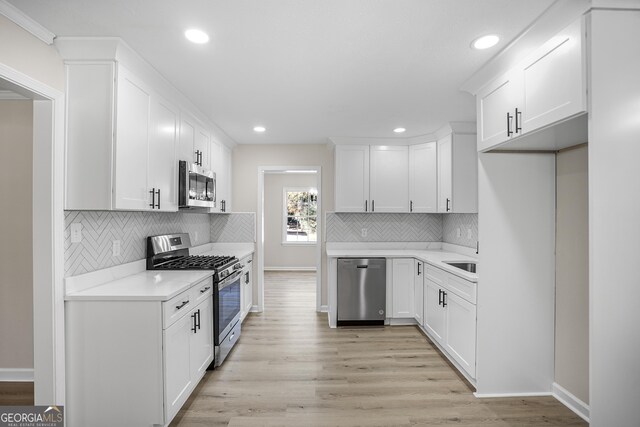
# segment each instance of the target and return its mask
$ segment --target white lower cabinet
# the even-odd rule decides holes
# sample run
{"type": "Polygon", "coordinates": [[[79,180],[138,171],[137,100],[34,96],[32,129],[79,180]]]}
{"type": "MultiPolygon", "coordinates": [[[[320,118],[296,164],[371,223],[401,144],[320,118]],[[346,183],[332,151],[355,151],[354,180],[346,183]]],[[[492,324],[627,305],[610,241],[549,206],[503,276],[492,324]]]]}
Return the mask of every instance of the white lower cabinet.
{"type": "Polygon", "coordinates": [[[424,307],[424,279],[424,263],[421,261],[415,260],[414,294],[413,296],[414,304],[414,318],[419,325],[423,325],[424,307]]]}
{"type": "Polygon", "coordinates": [[[472,378],[476,378],[476,303],[475,284],[467,281],[437,268],[427,267],[425,281],[424,304],[424,322],[422,326],[432,340],[436,342],[446,354],[450,358],[472,378]]]}
{"type": "Polygon", "coordinates": [[[414,318],[414,258],[400,258],[393,259],[392,266],[393,271],[392,294],[392,318],[414,318]]]}
{"type": "Polygon", "coordinates": [[[212,278],[206,278],[168,301],[148,300],[82,300],[66,301],[66,336],[67,426],[111,426],[168,425],[191,394],[213,359],[213,333],[212,278]]]}

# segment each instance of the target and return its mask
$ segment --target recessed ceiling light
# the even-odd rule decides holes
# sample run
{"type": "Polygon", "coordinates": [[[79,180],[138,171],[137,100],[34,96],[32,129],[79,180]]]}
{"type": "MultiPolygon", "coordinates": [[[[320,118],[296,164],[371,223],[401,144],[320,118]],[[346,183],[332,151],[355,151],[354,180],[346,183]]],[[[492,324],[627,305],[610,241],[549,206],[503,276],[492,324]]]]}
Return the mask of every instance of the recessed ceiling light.
{"type": "Polygon", "coordinates": [[[487,35],[480,37],[476,39],[472,42],[472,47],[476,49],[481,50],[486,49],[492,47],[498,43],[500,39],[497,35],[491,34],[492,35],[487,35]]]}
{"type": "Polygon", "coordinates": [[[185,31],[185,37],[190,41],[197,44],[203,44],[208,42],[209,40],[209,35],[204,32],[200,30],[196,29],[189,29],[185,31]]]}
{"type": "Polygon", "coordinates": [[[266,128],[262,126],[256,126],[252,129],[256,132],[261,133],[266,131],[266,128]]]}
{"type": "Polygon", "coordinates": [[[399,127],[392,130],[396,133],[402,133],[406,131],[406,129],[401,127],[399,127]]]}

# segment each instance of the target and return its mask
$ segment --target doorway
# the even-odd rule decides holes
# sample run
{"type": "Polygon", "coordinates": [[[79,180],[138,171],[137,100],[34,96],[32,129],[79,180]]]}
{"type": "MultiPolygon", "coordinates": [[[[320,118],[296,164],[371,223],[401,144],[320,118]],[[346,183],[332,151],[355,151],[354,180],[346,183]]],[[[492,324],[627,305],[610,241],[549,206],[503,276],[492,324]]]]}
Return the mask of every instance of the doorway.
{"type": "MultiPolygon", "coordinates": [[[[30,265],[32,272],[33,370],[18,372],[23,381],[32,379],[34,384],[34,404],[39,405],[65,405],[64,357],[64,287],[63,283],[64,261],[64,213],[63,208],[64,176],[64,94],[10,67],[0,64],[0,89],[10,96],[16,96],[32,102],[32,128],[31,185],[26,188],[14,188],[30,195],[32,201],[31,226],[32,261],[30,265]]],[[[10,199],[4,209],[13,209],[10,199]]]]}
{"type": "Polygon", "coordinates": [[[321,180],[321,166],[260,166],[258,172],[258,214],[257,253],[258,311],[264,311],[265,279],[265,265],[268,270],[285,271],[308,271],[315,268],[316,302],[316,312],[321,310],[322,257],[321,240],[323,223],[321,213],[322,199],[321,180]],[[302,252],[308,252],[311,248],[312,264],[307,263],[308,257],[302,256],[302,252]],[[273,251],[274,246],[281,256],[266,255],[266,250],[273,251]],[[275,203],[272,199],[274,190],[281,195],[275,203]],[[278,186],[280,190],[275,190],[271,184],[278,186]],[[277,222],[274,231],[273,219],[277,222]],[[308,242],[315,238],[315,244],[308,242]]]}

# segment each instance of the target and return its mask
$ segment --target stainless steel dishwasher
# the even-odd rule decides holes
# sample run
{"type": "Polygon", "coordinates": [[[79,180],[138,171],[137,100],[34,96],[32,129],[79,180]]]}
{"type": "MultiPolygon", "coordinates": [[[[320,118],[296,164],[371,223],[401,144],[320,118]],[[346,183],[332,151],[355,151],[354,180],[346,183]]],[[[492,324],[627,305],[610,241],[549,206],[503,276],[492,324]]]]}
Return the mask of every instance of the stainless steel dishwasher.
{"type": "Polygon", "coordinates": [[[380,325],[384,325],[386,300],[386,258],[378,258],[356,259],[352,258],[338,258],[337,294],[337,326],[380,325]]]}

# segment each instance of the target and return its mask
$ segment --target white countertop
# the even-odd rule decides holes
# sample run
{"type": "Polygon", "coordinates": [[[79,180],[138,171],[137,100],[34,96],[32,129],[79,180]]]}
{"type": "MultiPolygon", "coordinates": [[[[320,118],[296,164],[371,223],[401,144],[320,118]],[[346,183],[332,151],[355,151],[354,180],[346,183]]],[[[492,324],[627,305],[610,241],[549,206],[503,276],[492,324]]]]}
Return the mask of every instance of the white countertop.
{"type": "MultiPolygon", "coordinates": [[[[90,300],[136,300],[165,301],[170,299],[213,274],[212,270],[146,270],[146,259],[133,262],[64,279],[66,291],[65,301],[90,300]]],[[[190,254],[235,256],[241,259],[253,253],[255,249],[253,243],[210,243],[190,249],[190,254]]]]}
{"type": "Polygon", "coordinates": [[[366,248],[328,247],[326,251],[328,257],[363,258],[381,257],[382,258],[414,258],[441,269],[467,280],[474,282],[478,281],[478,275],[474,273],[470,273],[458,268],[449,265],[444,262],[477,262],[477,259],[473,257],[454,252],[437,249],[417,249],[408,248],[398,249],[390,248],[386,249],[382,248],[366,248]]]}

